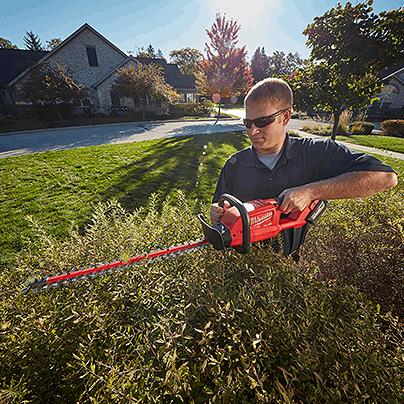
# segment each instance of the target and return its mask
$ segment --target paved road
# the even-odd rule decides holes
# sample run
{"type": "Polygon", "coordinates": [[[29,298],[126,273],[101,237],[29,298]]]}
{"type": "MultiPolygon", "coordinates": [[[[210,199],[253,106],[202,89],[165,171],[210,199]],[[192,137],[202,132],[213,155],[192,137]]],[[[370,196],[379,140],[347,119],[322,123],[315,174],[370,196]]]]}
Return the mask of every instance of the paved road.
{"type": "Polygon", "coordinates": [[[243,127],[240,121],[230,120],[226,120],[213,125],[214,121],[148,122],[143,122],[87,126],[80,127],[51,129],[35,131],[4,134],[0,134],[0,157],[6,157],[22,155],[37,152],[68,149],[93,145],[124,143],[155,139],[165,137],[170,137],[232,131],[242,131],[243,127]]]}
{"type": "MultiPolygon", "coordinates": [[[[125,143],[168,137],[238,131],[244,130],[241,120],[224,120],[214,125],[214,121],[200,121],[142,122],[87,126],[68,128],[49,129],[5,134],[0,134],[0,157],[18,156],[35,152],[40,152],[56,150],[62,150],[93,145],[125,143]]],[[[301,121],[292,120],[289,129],[298,129],[301,125],[301,121]]]]}
{"type": "MultiPolygon", "coordinates": [[[[4,134],[0,134],[0,158],[54,150],[62,150],[93,145],[125,143],[168,137],[216,133],[232,131],[245,131],[241,120],[224,120],[214,125],[212,121],[198,121],[141,122],[88,126],[52,129],[4,134]]],[[[397,153],[341,142],[348,147],[371,153],[375,153],[404,160],[404,154],[397,153]]],[[[298,131],[301,136],[312,137],[316,136],[298,130],[310,121],[291,119],[286,129],[298,131]]],[[[232,109],[227,112],[244,118],[244,109],[232,109]]]]}

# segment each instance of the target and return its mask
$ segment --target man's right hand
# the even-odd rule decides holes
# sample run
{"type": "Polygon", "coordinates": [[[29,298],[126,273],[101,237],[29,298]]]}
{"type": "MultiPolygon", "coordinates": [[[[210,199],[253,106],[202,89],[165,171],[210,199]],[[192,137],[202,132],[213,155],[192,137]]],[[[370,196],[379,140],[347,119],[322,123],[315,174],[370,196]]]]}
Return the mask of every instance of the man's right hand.
{"type": "Polygon", "coordinates": [[[222,217],[226,208],[230,207],[230,205],[226,200],[225,202],[225,208],[220,207],[218,204],[219,203],[213,203],[210,208],[210,215],[211,221],[213,224],[221,220],[222,217]]]}

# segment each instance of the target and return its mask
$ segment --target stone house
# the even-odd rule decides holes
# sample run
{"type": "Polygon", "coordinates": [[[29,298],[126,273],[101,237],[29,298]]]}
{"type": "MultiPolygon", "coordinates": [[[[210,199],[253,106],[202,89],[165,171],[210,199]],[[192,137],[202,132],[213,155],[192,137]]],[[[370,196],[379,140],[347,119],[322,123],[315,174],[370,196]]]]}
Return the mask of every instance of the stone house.
{"type": "Polygon", "coordinates": [[[123,107],[136,108],[132,100],[111,92],[111,86],[115,78],[114,73],[121,67],[131,65],[136,66],[140,63],[157,63],[163,67],[166,81],[180,94],[180,102],[197,102],[198,99],[194,76],[182,75],[177,65],[168,63],[163,59],[137,58],[126,54],[88,24],[85,23],[50,52],[38,52],[10,49],[0,49],[0,112],[7,113],[12,103],[12,91],[19,88],[18,87],[35,64],[45,62],[52,64],[59,64],[65,66],[75,79],[87,88],[87,99],[79,101],[76,105],[77,109],[89,109],[93,112],[109,113],[114,109],[123,107]]]}

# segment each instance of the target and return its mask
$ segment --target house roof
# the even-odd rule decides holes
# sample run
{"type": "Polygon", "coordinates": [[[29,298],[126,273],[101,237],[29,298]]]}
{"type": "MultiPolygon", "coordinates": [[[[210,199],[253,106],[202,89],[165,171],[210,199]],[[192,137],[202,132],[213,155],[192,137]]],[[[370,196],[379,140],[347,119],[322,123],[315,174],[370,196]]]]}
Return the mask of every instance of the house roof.
{"type": "Polygon", "coordinates": [[[143,58],[130,56],[124,60],[117,66],[106,75],[92,85],[93,89],[97,87],[107,79],[114,74],[117,69],[123,66],[130,60],[134,61],[135,63],[148,64],[152,64],[152,63],[160,65],[164,70],[164,74],[166,82],[176,89],[196,89],[194,76],[190,75],[183,75],[176,64],[167,63],[165,59],[159,58],[143,58]]]}
{"type": "Polygon", "coordinates": [[[0,86],[5,88],[7,84],[27,69],[32,66],[41,59],[49,53],[48,51],[38,51],[15,49],[0,49],[0,86]]]}
{"type": "Polygon", "coordinates": [[[163,67],[166,81],[176,89],[196,89],[194,76],[190,75],[183,75],[176,64],[167,63],[165,59],[159,58],[137,58],[129,56],[122,51],[94,29],[89,24],[85,23],[50,52],[45,51],[41,52],[4,49],[0,49],[0,51],[12,51],[33,53],[29,56],[24,56],[20,53],[14,54],[14,63],[11,63],[10,60],[5,60],[5,63],[0,63],[0,85],[4,84],[10,86],[14,84],[29,72],[36,63],[45,61],[83,31],[86,29],[90,30],[122,55],[126,58],[120,64],[114,68],[105,76],[92,85],[93,89],[98,86],[115,72],[120,67],[131,60],[145,64],[156,63],[163,67]],[[4,68],[4,75],[2,71],[4,68]]]}
{"type": "Polygon", "coordinates": [[[91,87],[96,88],[107,79],[114,74],[115,71],[126,64],[127,62],[131,60],[135,62],[136,66],[138,62],[137,61],[133,56],[129,56],[121,62],[113,69],[103,77],[92,85],[91,87]]]}
{"type": "Polygon", "coordinates": [[[149,58],[135,57],[142,64],[149,64],[154,63],[159,65],[163,67],[164,71],[165,78],[168,83],[169,84],[176,89],[196,89],[195,83],[195,79],[193,75],[183,75],[176,64],[167,63],[165,59],[161,58],[149,58]]]}
{"type": "MultiPolygon", "coordinates": [[[[85,23],[68,37],[64,40],[56,47],[52,51],[48,52],[39,60],[36,62],[43,62],[47,60],[51,56],[58,51],[83,31],[87,29],[91,31],[101,39],[113,48],[118,52],[125,57],[128,56],[121,50],[112,43],[93,28],[87,23],[85,23]]],[[[31,66],[27,68],[13,79],[9,84],[11,86],[29,72],[33,66],[32,64],[31,66]]]]}
{"type": "Polygon", "coordinates": [[[404,63],[399,63],[394,65],[393,65],[390,67],[383,69],[380,74],[381,79],[384,80],[391,78],[391,77],[396,75],[402,71],[404,70],[404,63]]]}

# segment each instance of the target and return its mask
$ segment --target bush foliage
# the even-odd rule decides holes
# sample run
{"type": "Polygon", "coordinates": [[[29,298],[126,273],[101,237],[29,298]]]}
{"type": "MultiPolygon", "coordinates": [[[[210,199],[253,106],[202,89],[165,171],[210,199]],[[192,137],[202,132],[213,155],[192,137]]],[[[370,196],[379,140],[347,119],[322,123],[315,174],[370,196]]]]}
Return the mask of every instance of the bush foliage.
{"type": "Polygon", "coordinates": [[[209,116],[212,110],[211,103],[207,102],[202,103],[189,103],[175,104],[171,106],[169,112],[172,117],[193,116],[200,117],[204,117],[209,116]]]}
{"type": "Polygon", "coordinates": [[[354,121],[350,126],[350,131],[352,135],[371,135],[374,128],[374,125],[370,122],[358,121],[354,121]]]}
{"type": "Polygon", "coordinates": [[[381,134],[383,135],[404,138],[404,120],[397,119],[393,119],[391,120],[386,120],[382,122],[381,127],[381,134]]]}
{"type": "MultiPolygon", "coordinates": [[[[321,272],[308,260],[298,265],[263,246],[254,246],[252,252],[244,256],[231,251],[218,252],[209,247],[192,255],[144,265],[108,276],[39,294],[20,295],[20,291],[27,277],[61,272],[71,267],[122,257],[200,237],[200,227],[195,216],[202,206],[179,193],[166,200],[160,212],[153,197],[147,207],[128,213],[116,202],[98,205],[84,235],[75,230],[65,242],[51,237],[34,221],[35,236],[20,255],[14,270],[0,273],[1,302],[0,307],[0,402],[40,402],[294,402],[399,402],[403,387],[401,331],[399,323],[389,314],[383,314],[354,287],[318,279],[321,272]]],[[[323,217],[323,226],[308,239],[308,249],[315,250],[320,263],[322,257],[316,249],[316,244],[339,243],[345,234],[351,234],[350,242],[355,246],[354,236],[364,231],[361,221],[369,225],[365,238],[383,225],[388,236],[397,236],[397,209],[378,220],[371,203],[366,206],[370,215],[360,214],[363,205],[352,202],[355,215],[344,217],[345,210],[331,209],[323,217]],[[339,217],[335,238],[324,234],[339,217]],[[353,220],[351,233],[344,227],[349,219],[353,220]]],[[[380,247],[376,252],[381,260],[395,254],[380,247]]],[[[381,235],[373,238],[375,245],[380,243],[381,235]]]]}

